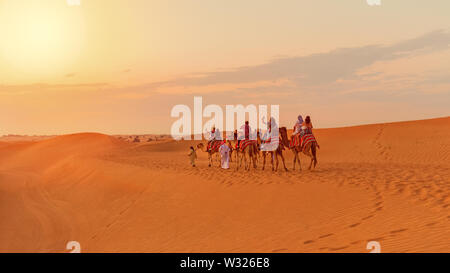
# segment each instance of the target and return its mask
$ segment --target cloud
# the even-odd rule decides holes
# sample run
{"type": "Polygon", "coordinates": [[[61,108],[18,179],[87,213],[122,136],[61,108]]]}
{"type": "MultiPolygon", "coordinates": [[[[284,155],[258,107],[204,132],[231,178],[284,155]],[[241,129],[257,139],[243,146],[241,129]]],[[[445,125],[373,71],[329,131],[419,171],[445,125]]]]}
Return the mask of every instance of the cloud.
{"type": "MultiPolygon", "coordinates": [[[[389,77],[396,77],[391,75],[386,75],[380,71],[362,72],[360,71],[378,62],[384,62],[447,50],[450,48],[450,32],[442,30],[436,30],[415,38],[388,45],[370,45],[359,47],[334,49],[330,52],[292,57],[280,57],[261,65],[239,67],[234,69],[211,72],[202,72],[176,77],[168,81],[152,82],[136,85],[119,86],[109,85],[105,83],[68,85],[37,84],[25,86],[0,86],[0,92],[28,89],[83,88],[104,88],[117,97],[135,99],[140,99],[157,94],[180,93],[200,94],[240,92],[242,97],[244,93],[250,97],[256,97],[258,93],[285,95],[290,96],[295,93],[312,91],[321,93],[332,91],[336,93],[344,89],[352,89],[360,83],[379,82],[389,82],[389,77]]],[[[65,77],[75,77],[76,73],[68,73],[65,77]]],[[[124,69],[121,73],[129,73],[132,69],[124,69]]],[[[424,80],[422,81],[431,83],[437,79],[424,80]]],[[[409,79],[415,79],[412,74],[409,79]]],[[[444,75],[440,80],[446,80],[444,75]]],[[[391,78],[391,82],[397,80],[391,78]]]]}
{"type": "Polygon", "coordinates": [[[71,78],[76,76],[76,73],[69,73],[64,76],[67,78],[71,78]]]}
{"type": "Polygon", "coordinates": [[[69,84],[59,84],[37,83],[33,84],[13,85],[0,85],[0,93],[8,93],[13,94],[29,92],[43,91],[66,90],[88,90],[93,89],[104,88],[110,85],[106,83],[91,83],[69,84]]]}
{"type": "Polygon", "coordinates": [[[341,48],[326,53],[314,54],[306,56],[277,58],[267,63],[261,65],[240,67],[232,70],[215,72],[206,72],[200,73],[186,77],[180,77],[164,82],[157,82],[142,86],[144,89],[168,86],[203,86],[223,84],[242,84],[261,81],[275,81],[281,79],[287,79],[295,83],[300,86],[309,85],[319,85],[332,83],[340,79],[354,76],[356,72],[377,62],[394,60],[413,56],[441,51],[449,49],[450,39],[450,33],[443,30],[438,30],[426,34],[416,38],[385,46],[381,45],[370,45],[361,47],[347,48],[341,48]]]}

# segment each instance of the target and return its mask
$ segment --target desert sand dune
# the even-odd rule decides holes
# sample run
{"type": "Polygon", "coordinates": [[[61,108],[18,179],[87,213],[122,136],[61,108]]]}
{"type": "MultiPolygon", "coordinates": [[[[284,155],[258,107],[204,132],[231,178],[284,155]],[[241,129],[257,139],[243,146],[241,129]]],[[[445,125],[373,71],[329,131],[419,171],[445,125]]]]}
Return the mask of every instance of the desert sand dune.
{"type": "Polygon", "coordinates": [[[365,245],[370,241],[380,241],[382,252],[450,252],[450,117],[430,120],[380,124],[343,128],[314,130],[321,147],[318,153],[319,164],[314,172],[305,170],[310,159],[301,154],[303,171],[292,171],[292,152],[286,151],[288,172],[256,169],[248,171],[222,170],[215,166],[208,168],[207,155],[199,151],[198,167],[192,168],[188,162],[188,148],[198,141],[170,141],[162,143],[131,143],[101,134],[77,134],[30,142],[0,142],[0,252],[65,252],[66,242],[74,240],[80,242],[82,252],[368,252],[365,245]]]}

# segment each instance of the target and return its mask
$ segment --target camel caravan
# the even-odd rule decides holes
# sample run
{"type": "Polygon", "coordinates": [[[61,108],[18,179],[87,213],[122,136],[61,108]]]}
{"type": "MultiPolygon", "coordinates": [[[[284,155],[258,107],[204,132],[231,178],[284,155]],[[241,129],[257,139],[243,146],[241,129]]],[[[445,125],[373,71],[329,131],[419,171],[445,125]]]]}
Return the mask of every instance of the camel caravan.
{"type": "MultiPolygon", "coordinates": [[[[291,150],[294,156],[293,163],[293,170],[296,170],[296,164],[298,164],[298,169],[301,170],[300,158],[300,154],[303,153],[311,159],[310,164],[308,169],[315,168],[317,164],[317,149],[320,147],[312,131],[313,128],[310,116],[307,116],[304,121],[300,114],[294,126],[291,138],[289,139],[286,127],[279,128],[273,118],[267,123],[268,129],[263,136],[259,130],[252,131],[247,120],[241,128],[239,133],[236,129],[231,140],[224,140],[221,132],[217,128],[213,127],[209,135],[209,139],[207,143],[201,143],[197,145],[197,149],[207,153],[209,162],[209,167],[213,166],[213,158],[216,158],[222,168],[229,169],[229,162],[234,161],[236,170],[239,170],[244,165],[244,170],[257,169],[258,162],[262,161],[262,170],[265,170],[266,160],[266,156],[270,155],[272,171],[278,171],[280,157],[284,170],[288,171],[283,153],[284,151],[291,150]]],[[[191,148],[195,155],[195,150],[192,146],[191,148]]]]}

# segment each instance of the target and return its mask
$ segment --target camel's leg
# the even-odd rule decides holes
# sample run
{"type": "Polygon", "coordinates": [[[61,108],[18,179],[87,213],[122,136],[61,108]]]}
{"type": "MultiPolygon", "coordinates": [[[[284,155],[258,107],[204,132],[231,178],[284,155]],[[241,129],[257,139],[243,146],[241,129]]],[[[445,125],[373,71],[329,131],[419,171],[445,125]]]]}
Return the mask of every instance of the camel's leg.
{"type": "Polygon", "coordinates": [[[244,156],[243,152],[240,152],[239,161],[239,167],[242,167],[242,164],[244,160],[244,156]]]}
{"type": "Polygon", "coordinates": [[[300,151],[295,148],[297,150],[295,150],[297,155],[297,159],[299,167],[300,172],[301,170],[301,162],[300,158],[301,150],[300,151]]]}
{"type": "Polygon", "coordinates": [[[209,165],[207,166],[211,167],[212,163],[212,155],[213,154],[209,153],[208,154],[209,165]]]}
{"type": "Polygon", "coordinates": [[[265,168],[266,158],[266,152],[263,152],[263,165],[262,170],[266,169],[265,168]]]}
{"type": "Polygon", "coordinates": [[[276,170],[274,168],[274,156],[275,156],[274,152],[270,152],[271,156],[271,161],[272,171],[276,170]]]}
{"type": "Polygon", "coordinates": [[[237,155],[238,161],[238,169],[242,167],[243,159],[242,151],[241,153],[240,151],[237,155]]]}
{"type": "Polygon", "coordinates": [[[278,166],[279,164],[277,152],[276,151],[273,153],[274,157],[273,155],[275,162],[275,171],[278,171],[278,166]]]}
{"type": "Polygon", "coordinates": [[[280,154],[282,161],[285,171],[288,171],[288,169],[286,168],[284,155],[281,153],[280,154]]]}
{"type": "MultiPolygon", "coordinates": [[[[253,145],[252,148],[250,150],[250,165],[252,164],[253,164],[253,168],[256,168],[256,159],[255,148],[253,145]]],[[[250,167],[252,166],[248,166],[250,167]]]]}
{"type": "Polygon", "coordinates": [[[250,148],[249,146],[247,152],[246,150],[246,155],[248,159],[247,164],[247,170],[250,170],[251,161],[252,157],[251,159],[251,153],[250,148]]]}
{"type": "Polygon", "coordinates": [[[317,155],[316,151],[317,153],[316,148],[316,144],[314,143],[311,148],[311,150],[314,160],[314,168],[315,168],[318,162],[317,160],[317,156],[316,153],[317,155]]]}
{"type": "Polygon", "coordinates": [[[250,170],[251,158],[249,147],[247,147],[245,151],[245,166],[247,171],[250,170]]]}
{"type": "Polygon", "coordinates": [[[241,160],[240,156],[240,152],[238,150],[236,153],[236,158],[238,169],[241,165],[240,159],[241,160]]]}
{"type": "Polygon", "coordinates": [[[295,166],[297,159],[298,154],[297,153],[295,149],[295,148],[292,150],[294,155],[293,164],[293,170],[295,170],[295,166]]]}
{"type": "Polygon", "coordinates": [[[312,170],[311,169],[314,159],[314,157],[312,156],[310,151],[311,147],[310,145],[308,148],[307,146],[307,153],[306,153],[311,159],[310,164],[308,170],[312,170]]]}
{"type": "Polygon", "coordinates": [[[258,165],[261,160],[261,153],[258,147],[256,149],[257,163],[258,165]]]}
{"type": "Polygon", "coordinates": [[[248,163],[248,170],[250,170],[252,165],[254,162],[253,152],[252,151],[250,146],[249,145],[248,155],[249,160],[248,163]]]}

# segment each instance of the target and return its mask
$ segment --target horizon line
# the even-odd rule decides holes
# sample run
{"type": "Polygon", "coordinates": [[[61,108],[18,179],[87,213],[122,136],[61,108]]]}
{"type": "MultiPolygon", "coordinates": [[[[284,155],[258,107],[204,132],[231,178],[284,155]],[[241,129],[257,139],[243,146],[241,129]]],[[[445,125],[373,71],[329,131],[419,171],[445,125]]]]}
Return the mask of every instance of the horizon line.
{"type": "MultiPolygon", "coordinates": [[[[24,136],[33,137],[47,137],[69,135],[87,133],[95,133],[112,136],[138,136],[145,135],[168,136],[172,135],[169,133],[114,133],[110,134],[104,133],[97,131],[81,131],[79,132],[68,133],[58,134],[18,134],[10,133],[1,135],[0,138],[4,137],[13,136],[19,136],[26,137],[24,136]]],[[[323,128],[319,127],[313,129],[318,130],[337,129],[352,128],[357,127],[378,125],[385,124],[391,124],[413,122],[432,120],[445,119],[450,118],[450,114],[446,116],[444,116],[429,118],[413,120],[406,120],[383,122],[372,123],[349,125],[346,126],[328,127],[323,128]]],[[[176,135],[182,137],[188,135],[176,135]]],[[[286,127],[289,131],[290,129],[285,126],[281,126],[279,127],[286,127]]],[[[226,133],[229,131],[224,131],[221,133],[226,133]]],[[[191,134],[190,136],[195,136],[195,134],[191,134]]]]}

